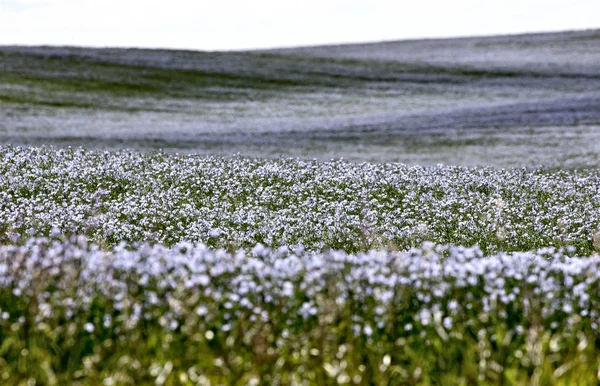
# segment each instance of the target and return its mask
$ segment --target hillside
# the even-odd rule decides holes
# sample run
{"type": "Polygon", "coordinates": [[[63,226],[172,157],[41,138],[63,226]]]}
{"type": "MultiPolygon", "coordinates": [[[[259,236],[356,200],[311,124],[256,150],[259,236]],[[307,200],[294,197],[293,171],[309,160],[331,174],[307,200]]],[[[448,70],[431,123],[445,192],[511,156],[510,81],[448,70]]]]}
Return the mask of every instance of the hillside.
{"type": "Polygon", "coordinates": [[[409,41],[242,52],[204,52],[128,49],[100,49],[65,47],[0,47],[0,142],[18,144],[49,144],[107,148],[131,147],[141,149],[163,148],[172,151],[220,154],[240,153],[251,156],[297,156],[324,159],[339,157],[360,161],[396,161],[412,164],[451,164],[513,166],[544,165],[548,166],[583,167],[597,165],[600,146],[600,31],[592,31],[496,37],[409,41]]]}

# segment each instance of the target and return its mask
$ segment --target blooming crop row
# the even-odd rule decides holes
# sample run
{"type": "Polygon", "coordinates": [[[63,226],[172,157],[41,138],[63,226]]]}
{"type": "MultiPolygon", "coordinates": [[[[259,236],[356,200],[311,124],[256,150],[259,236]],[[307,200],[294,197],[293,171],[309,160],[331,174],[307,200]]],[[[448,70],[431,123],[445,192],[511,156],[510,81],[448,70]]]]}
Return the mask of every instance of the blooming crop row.
{"type": "Polygon", "coordinates": [[[13,383],[21,377],[32,377],[45,384],[79,382],[106,383],[204,384],[210,380],[218,384],[243,383],[292,383],[296,381],[360,383],[365,379],[383,384],[407,382],[461,383],[510,381],[519,383],[535,374],[541,382],[560,379],[566,382],[595,382],[600,363],[595,350],[600,318],[600,256],[568,257],[563,250],[548,248],[534,252],[501,253],[485,256],[480,249],[427,244],[404,252],[376,251],[354,254],[332,251],[322,253],[269,249],[258,244],[251,252],[214,250],[202,244],[180,243],[172,247],[143,245],[131,251],[123,244],[108,252],[88,244],[84,236],[63,242],[32,238],[21,246],[0,246],[0,378],[13,383]]]}
{"type": "Polygon", "coordinates": [[[282,246],[318,251],[331,248],[351,252],[382,248],[403,250],[430,240],[438,244],[477,245],[485,252],[531,250],[546,246],[574,245],[581,256],[592,253],[592,236],[600,224],[600,171],[561,171],[453,167],[410,167],[399,164],[355,164],[342,161],[261,160],[238,157],[225,158],[172,155],[161,153],[146,154],[130,151],[111,152],[0,146],[0,243],[20,244],[30,237],[50,237],[77,234],[107,248],[121,242],[150,242],[171,245],[181,241],[202,242],[213,248],[249,249],[258,243],[275,248],[282,246]]]}

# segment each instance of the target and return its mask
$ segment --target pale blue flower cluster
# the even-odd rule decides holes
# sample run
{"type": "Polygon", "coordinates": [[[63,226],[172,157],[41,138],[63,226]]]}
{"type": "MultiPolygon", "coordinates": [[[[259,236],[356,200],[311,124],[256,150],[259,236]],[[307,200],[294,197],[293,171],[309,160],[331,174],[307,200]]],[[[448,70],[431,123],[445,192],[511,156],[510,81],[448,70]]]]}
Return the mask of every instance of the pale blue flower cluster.
{"type": "MultiPolygon", "coordinates": [[[[0,246],[0,288],[3,293],[36,304],[35,322],[41,329],[64,316],[79,323],[90,334],[103,329],[112,329],[117,334],[141,327],[141,323],[158,323],[167,331],[183,328],[187,333],[226,332],[241,325],[249,330],[253,324],[271,323],[288,327],[280,339],[300,333],[315,324],[336,324],[347,315],[355,334],[369,336],[385,334],[386,328],[399,328],[408,335],[430,329],[453,336],[453,326],[468,325],[475,318],[485,324],[487,320],[502,321],[518,333],[518,327],[535,318],[546,328],[556,330],[583,323],[596,330],[599,326],[600,256],[569,257],[567,251],[548,248],[534,252],[499,253],[485,256],[480,249],[437,245],[430,243],[402,252],[379,251],[351,254],[339,251],[294,253],[285,248],[274,250],[258,245],[250,252],[214,250],[202,244],[179,243],[172,247],[144,245],[132,250],[121,244],[109,252],[88,244],[83,236],[65,242],[51,241],[47,239],[30,239],[22,246],[0,246]],[[99,302],[105,306],[105,315],[92,314],[89,310],[99,302]]],[[[22,315],[7,315],[5,319],[18,323],[22,315]]]]}
{"type": "Polygon", "coordinates": [[[316,251],[335,249],[353,252],[382,248],[404,250],[430,240],[438,244],[478,246],[486,253],[532,250],[547,246],[575,246],[579,255],[592,253],[592,235],[600,225],[600,171],[561,171],[456,167],[452,166],[410,167],[400,164],[358,164],[341,161],[321,162],[289,159],[262,160],[239,157],[226,158],[172,155],[161,153],[146,154],[130,151],[110,152],[2,146],[0,150],[0,243],[21,244],[30,237],[52,237],[58,239],[67,235],[82,235],[103,247],[110,247],[122,242],[148,242],[172,245],[181,241],[201,242],[213,248],[249,250],[258,243],[274,248],[283,247],[316,251]]]}

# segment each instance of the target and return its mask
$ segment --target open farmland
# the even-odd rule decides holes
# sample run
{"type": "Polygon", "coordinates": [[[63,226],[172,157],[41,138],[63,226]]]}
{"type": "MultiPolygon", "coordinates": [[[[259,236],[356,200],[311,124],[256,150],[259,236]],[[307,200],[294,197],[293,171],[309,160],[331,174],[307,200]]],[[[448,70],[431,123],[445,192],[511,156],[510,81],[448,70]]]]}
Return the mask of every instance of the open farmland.
{"type": "Polygon", "coordinates": [[[43,383],[120,384],[249,384],[345,384],[490,383],[587,384],[595,382],[600,364],[596,354],[600,271],[593,236],[599,222],[600,172],[478,168],[306,161],[293,159],[265,160],[150,153],[2,146],[0,150],[1,239],[8,246],[0,247],[0,320],[2,377],[11,383],[30,376],[43,383]]]}
{"type": "Polygon", "coordinates": [[[592,236],[600,223],[600,172],[596,170],[578,171],[546,171],[542,169],[502,169],[447,166],[426,167],[397,164],[360,164],[341,161],[320,162],[290,159],[264,160],[239,157],[228,158],[119,151],[113,152],[3,146],[0,150],[0,222],[3,226],[0,237],[4,243],[19,243],[30,237],[47,237],[55,234],[88,236],[91,242],[111,247],[120,242],[148,242],[172,245],[180,241],[202,242],[212,247],[229,249],[250,248],[259,243],[271,247],[284,246],[309,250],[337,249],[352,252],[380,248],[405,249],[429,241],[442,244],[479,245],[484,252],[523,251],[549,246],[574,246],[580,254],[588,255],[593,251],[592,236]]]}
{"type": "Polygon", "coordinates": [[[66,241],[31,240],[23,247],[0,247],[0,328],[3,379],[10,384],[28,376],[48,384],[422,384],[593,384],[597,382],[600,267],[599,257],[569,258],[562,250],[546,249],[531,253],[482,255],[481,249],[437,246],[432,243],[404,252],[373,251],[350,255],[343,252],[299,253],[255,247],[250,253],[215,251],[199,244],[179,243],[173,249],[145,245],[130,251],[122,246],[105,253],[81,237],[66,241]]]}
{"type": "Polygon", "coordinates": [[[214,52],[62,47],[0,47],[0,384],[15,385],[476,385],[591,385],[600,383],[600,85],[600,32],[578,32],[298,48],[244,52],[214,52]]]}
{"type": "Polygon", "coordinates": [[[599,164],[600,138],[600,32],[590,31],[532,35],[394,42],[374,44],[300,48],[267,51],[215,52],[63,47],[0,47],[0,141],[16,144],[46,144],[109,148],[159,149],[219,155],[241,154],[251,156],[316,158],[320,160],[343,157],[351,161],[396,162],[421,165],[449,164],[512,167],[543,165],[557,167],[593,167],[599,164]]]}

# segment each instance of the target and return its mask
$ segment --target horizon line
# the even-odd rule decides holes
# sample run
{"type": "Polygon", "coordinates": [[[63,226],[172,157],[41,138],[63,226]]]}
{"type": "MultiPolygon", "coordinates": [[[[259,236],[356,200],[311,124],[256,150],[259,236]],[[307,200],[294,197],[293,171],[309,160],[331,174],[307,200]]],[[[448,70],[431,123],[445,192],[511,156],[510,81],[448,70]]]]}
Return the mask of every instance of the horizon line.
{"type": "Polygon", "coordinates": [[[332,42],[313,44],[306,44],[275,46],[251,48],[217,49],[205,49],[178,47],[145,46],[93,45],[45,44],[0,44],[0,48],[19,47],[36,48],[65,48],[110,49],[135,50],[197,52],[222,53],[245,53],[303,49],[312,48],[319,48],[370,45],[411,42],[442,41],[456,41],[472,39],[485,39],[550,35],[565,34],[590,33],[599,32],[598,38],[600,38],[600,27],[588,28],[561,30],[548,30],[521,32],[497,33],[466,35],[444,36],[412,37],[406,38],[373,40],[349,42],[332,42]]]}

